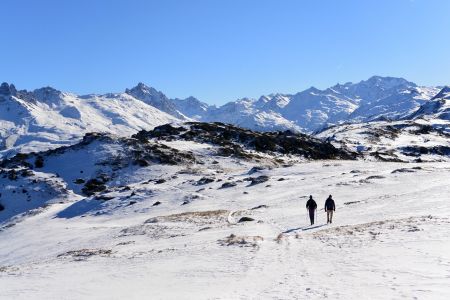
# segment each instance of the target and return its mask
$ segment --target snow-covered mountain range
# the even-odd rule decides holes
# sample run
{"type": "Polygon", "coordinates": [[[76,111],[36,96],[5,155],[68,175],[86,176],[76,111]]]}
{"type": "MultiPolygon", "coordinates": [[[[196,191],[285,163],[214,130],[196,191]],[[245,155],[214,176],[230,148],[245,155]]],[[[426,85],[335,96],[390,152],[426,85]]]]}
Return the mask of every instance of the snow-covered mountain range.
{"type": "Polygon", "coordinates": [[[435,96],[442,88],[434,87],[420,87],[413,83],[401,78],[373,76],[367,80],[355,83],[338,84],[332,87],[322,90],[312,87],[304,91],[292,95],[288,94],[273,94],[254,99],[245,98],[230,102],[220,107],[209,106],[202,102],[189,100],[192,105],[186,106],[177,103],[178,110],[187,116],[204,121],[217,121],[234,124],[239,126],[257,130],[283,130],[288,129],[311,133],[333,124],[348,122],[352,123],[370,121],[382,118],[393,120],[405,117],[416,111],[420,106],[435,96]]]}
{"type": "Polygon", "coordinates": [[[187,121],[220,122],[260,131],[288,130],[309,133],[319,131],[331,125],[368,122],[378,120],[429,119],[449,120],[448,105],[448,88],[430,87],[420,87],[413,83],[401,78],[375,76],[358,83],[339,84],[321,91],[313,87],[295,94],[273,94],[262,96],[258,99],[243,98],[220,106],[209,105],[193,97],[182,99],[170,99],[163,93],[142,83],[122,93],[113,93],[102,95],[78,95],[59,91],[50,87],[41,88],[33,91],[17,90],[14,85],[3,83],[0,88],[0,155],[5,156],[20,152],[30,152],[54,148],[61,145],[69,145],[81,139],[83,135],[89,132],[106,132],[125,137],[142,129],[148,130],[162,124],[187,121]]]}

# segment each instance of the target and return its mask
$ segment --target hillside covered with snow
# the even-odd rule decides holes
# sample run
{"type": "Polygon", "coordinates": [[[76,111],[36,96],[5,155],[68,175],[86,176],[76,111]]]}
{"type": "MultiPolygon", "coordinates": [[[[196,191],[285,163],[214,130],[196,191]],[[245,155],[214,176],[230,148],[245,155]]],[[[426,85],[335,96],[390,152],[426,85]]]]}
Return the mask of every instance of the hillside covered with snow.
{"type": "Polygon", "coordinates": [[[78,142],[87,132],[102,132],[111,133],[123,136],[128,136],[142,129],[151,129],[156,126],[177,121],[178,119],[126,93],[116,94],[77,96],[73,94],[59,91],[49,87],[38,89],[31,92],[25,91],[17,91],[14,86],[3,83],[0,88],[0,155],[5,156],[19,152],[29,152],[55,148],[62,145],[68,145],[78,142]]]}
{"type": "Polygon", "coordinates": [[[427,161],[430,157],[424,153],[421,162],[366,161],[363,154],[311,136],[289,132],[258,132],[218,123],[187,122],[181,125],[164,125],[126,137],[103,133],[86,134],[80,142],[56,149],[27,154],[19,154],[0,162],[0,299],[255,299],[316,299],[320,298],[343,299],[392,299],[400,298],[447,299],[450,295],[448,281],[450,274],[450,224],[448,203],[450,167],[449,161],[427,161]],[[326,224],[323,202],[330,193],[336,200],[336,210],[332,224],[326,224]],[[314,226],[310,226],[304,204],[311,194],[319,205],[314,226]]]}
{"type": "Polygon", "coordinates": [[[425,102],[414,112],[400,119],[392,121],[386,119],[374,121],[358,123],[337,125],[329,127],[314,136],[330,142],[337,147],[360,153],[367,159],[394,161],[448,161],[450,157],[450,94],[448,86],[430,100],[425,102]]]}

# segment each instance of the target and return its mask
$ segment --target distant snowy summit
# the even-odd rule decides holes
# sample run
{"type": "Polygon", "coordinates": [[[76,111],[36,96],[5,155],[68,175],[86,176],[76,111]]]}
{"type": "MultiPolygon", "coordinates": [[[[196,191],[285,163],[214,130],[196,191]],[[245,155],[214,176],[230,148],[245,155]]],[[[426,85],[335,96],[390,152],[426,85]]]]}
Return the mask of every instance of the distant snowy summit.
{"type": "Polygon", "coordinates": [[[317,132],[332,125],[361,123],[380,120],[429,119],[449,120],[449,88],[421,87],[402,78],[373,76],[367,80],[356,83],[339,84],[323,90],[312,87],[296,94],[286,94],[276,93],[262,96],[258,99],[244,98],[229,102],[221,106],[209,105],[192,96],[185,99],[170,99],[164,93],[142,83],[121,93],[110,93],[103,95],[79,95],[63,92],[50,87],[39,88],[33,91],[19,90],[12,84],[4,83],[0,85],[0,152],[2,156],[20,151],[24,152],[39,151],[62,145],[70,145],[89,132],[102,132],[111,133],[121,136],[128,136],[142,129],[149,130],[161,124],[187,121],[220,122],[259,131],[281,131],[288,130],[307,133],[317,132]]]}

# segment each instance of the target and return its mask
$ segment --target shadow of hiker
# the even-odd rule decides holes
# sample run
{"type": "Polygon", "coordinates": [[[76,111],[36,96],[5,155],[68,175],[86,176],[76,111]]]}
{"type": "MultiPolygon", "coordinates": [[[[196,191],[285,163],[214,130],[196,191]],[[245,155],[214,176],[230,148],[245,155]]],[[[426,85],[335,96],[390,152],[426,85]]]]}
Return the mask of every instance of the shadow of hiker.
{"type": "Polygon", "coordinates": [[[302,229],[304,229],[304,227],[299,227],[297,228],[289,229],[283,232],[285,234],[289,233],[302,229]]]}
{"type": "Polygon", "coordinates": [[[311,227],[302,228],[303,232],[304,231],[310,230],[322,227],[328,225],[326,224],[321,224],[323,225],[318,225],[311,227]]]}

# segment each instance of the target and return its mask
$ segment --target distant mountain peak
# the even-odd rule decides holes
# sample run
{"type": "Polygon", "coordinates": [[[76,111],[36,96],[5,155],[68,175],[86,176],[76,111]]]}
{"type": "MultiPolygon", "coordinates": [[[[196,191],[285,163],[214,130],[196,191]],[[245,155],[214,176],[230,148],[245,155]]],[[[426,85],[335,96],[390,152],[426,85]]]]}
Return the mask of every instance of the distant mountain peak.
{"type": "Polygon", "coordinates": [[[126,88],[125,93],[130,94],[154,94],[159,93],[163,94],[152,87],[145,84],[141,82],[139,82],[136,86],[130,89],[126,88]]]}
{"type": "Polygon", "coordinates": [[[0,95],[10,96],[11,95],[16,95],[17,91],[14,85],[12,84],[8,84],[7,82],[3,82],[0,86],[0,95]]]}
{"type": "Polygon", "coordinates": [[[141,82],[139,82],[136,86],[130,89],[126,89],[125,93],[130,95],[137,99],[142,101],[158,109],[171,115],[181,119],[185,119],[185,116],[178,111],[175,106],[173,102],[162,92],[141,82]]]}
{"type": "Polygon", "coordinates": [[[36,100],[42,102],[59,102],[64,95],[64,93],[52,87],[48,86],[47,87],[43,87],[38,89],[36,89],[31,92],[24,92],[22,96],[22,98],[29,100],[36,100]]]}
{"type": "Polygon", "coordinates": [[[447,98],[450,97],[450,86],[444,86],[446,87],[442,88],[438,94],[431,99],[447,98]]]}
{"type": "Polygon", "coordinates": [[[49,86],[45,86],[47,87],[44,87],[37,89],[34,90],[33,93],[42,93],[55,95],[63,93],[61,91],[49,86]]]}
{"type": "Polygon", "coordinates": [[[411,86],[415,88],[416,84],[405,79],[400,77],[382,76],[376,75],[371,77],[365,81],[361,81],[361,83],[364,83],[375,86],[382,87],[390,89],[399,86],[411,86]]]}
{"type": "Polygon", "coordinates": [[[313,86],[311,86],[311,87],[305,90],[305,92],[310,93],[318,93],[322,91],[317,88],[313,86]]]}

